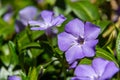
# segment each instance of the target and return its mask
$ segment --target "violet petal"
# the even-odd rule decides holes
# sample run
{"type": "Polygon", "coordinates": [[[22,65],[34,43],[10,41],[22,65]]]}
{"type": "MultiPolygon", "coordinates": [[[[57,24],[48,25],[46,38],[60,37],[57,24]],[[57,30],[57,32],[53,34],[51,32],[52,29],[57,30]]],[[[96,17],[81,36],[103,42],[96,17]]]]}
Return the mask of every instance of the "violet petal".
{"type": "Polygon", "coordinates": [[[71,20],[65,27],[65,31],[73,35],[79,37],[80,35],[83,39],[84,33],[84,26],[83,22],[78,19],[73,19],[75,20],[71,20]]]}
{"type": "Polygon", "coordinates": [[[50,24],[53,18],[54,13],[51,11],[45,10],[41,12],[41,16],[42,18],[45,22],[50,24]]]}
{"type": "Polygon", "coordinates": [[[76,67],[74,74],[77,76],[83,78],[81,77],[85,78],[83,77],[93,78],[94,80],[94,77],[97,77],[96,73],[95,73],[93,68],[91,66],[87,65],[80,65],[76,67]]]}
{"type": "Polygon", "coordinates": [[[86,22],[85,25],[85,40],[96,39],[98,36],[100,32],[100,28],[95,25],[90,23],[91,22],[86,22]]]}
{"type": "Polygon", "coordinates": [[[109,62],[106,67],[104,72],[100,79],[104,80],[105,79],[110,79],[115,73],[119,71],[119,69],[113,62],[109,62]]]}
{"type": "Polygon", "coordinates": [[[63,15],[60,15],[58,16],[52,20],[52,24],[55,26],[62,24],[66,19],[63,15]]]}
{"type": "Polygon", "coordinates": [[[8,80],[20,80],[22,79],[18,76],[10,76],[9,75],[8,80]]]}
{"type": "Polygon", "coordinates": [[[89,47],[89,46],[84,44],[82,47],[83,52],[86,57],[93,57],[95,54],[95,52],[93,48],[89,47]]]}
{"type": "Polygon", "coordinates": [[[92,80],[94,79],[90,79],[89,77],[72,77],[71,80],[92,80]]]}
{"type": "Polygon", "coordinates": [[[23,9],[19,12],[20,18],[20,19],[22,22],[23,23],[25,24],[23,25],[27,25],[27,22],[30,20],[34,19],[37,14],[37,8],[36,8],[32,6],[29,6],[23,9]]]}
{"type": "Polygon", "coordinates": [[[110,63],[108,61],[101,58],[97,58],[93,60],[92,65],[92,66],[97,74],[97,75],[102,76],[103,73],[107,64],[110,63]]]}
{"type": "Polygon", "coordinates": [[[70,65],[70,69],[73,68],[75,68],[77,66],[78,62],[76,61],[74,62],[70,65]]]}
{"type": "Polygon", "coordinates": [[[28,23],[32,26],[34,26],[30,29],[33,30],[45,30],[47,28],[43,26],[45,26],[42,22],[38,21],[29,21],[28,23]]]}
{"type": "Polygon", "coordinates": [[[74,45],[68,49],[65,54],[66,59],[69,64],[72,64],[75,60],[80,59],[84,57],[84,55],[82,51],[82,48],[78,45],[74,45]]]}
{"type": "Polygon", "coordinates": [[[75,41],[75,37],[70,34],[69,34],[65,32],[58,34],[58,45],[60,50],[65,51],[73,45],[71,44],[75,41]]]}
{"type": "Polygon", "coordinates": [[[98,42],[98,40],[87,40],[89,41],[85,41],[85,45],[87,45],[92,48],[95,47],[98,42]]]}

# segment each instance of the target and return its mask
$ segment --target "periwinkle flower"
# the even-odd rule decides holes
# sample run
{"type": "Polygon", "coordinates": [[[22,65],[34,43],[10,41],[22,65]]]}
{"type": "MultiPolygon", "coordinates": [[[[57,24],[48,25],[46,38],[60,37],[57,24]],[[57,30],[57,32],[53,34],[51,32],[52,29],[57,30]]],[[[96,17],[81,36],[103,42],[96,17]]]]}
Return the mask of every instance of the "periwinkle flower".
{"type": "Polygon", "coordinates": [[[20,80],[22,79],[18,76],[8,76],[8,80],[20,80]]]}
{"type": "Polygon", "coordinates": [[[16,19],[15,29],[16,27],[16,32],[20,32],[21,31],[28,25],[28,21],[31,20],[32,20],[36,17],[37,13],[37,8],[36,8],[32,6],[27,6],[29,7],[26,7],[23,9],[19,11],[19,18],[21,19],[17,20],[16,19]]]}
{"type": "Polygon", "coordinates": [[[99,41],[95,38],[97,38],[99,33],[100,33],[100,28],[93,24],[89,22],[87,22],[84,24],[83,22],[78,19],[75,19],[71,21],[65,26],[65,32],[60,33],[58,36],[58,45],[60,49],[61,50],[65,52],[65,56],[68,63],[71,64],[75,64],[71,66],[75,66],[76,64],[76,62],[75,61],[84,57],[93,57],[95,54],[95,46],[98,42],[99,41]]]}
{"type": "Polygon", "coordinates": [[[13,11],[12,6],[7,6],[7,9],[3,16],[3,20],[7,22],[9,22],[13,14],[13,11]]]}
{"type": "Polygon", "coordinates": [[[41,12],[40,15],[42,19],[41,20],[33,21],[29,21],[29,24],[34,27],[31,28],[31,30],[45,30],[46,34],[46,35],[50,35],[53,31],[52,30],[57,26],[63,23],[66,19],[63,15],[58,15],[60,16],[55,17],[53,12],[51,11],[45,10],[41,12]]]}
{"type": "Polygon", "coordinates": [[[92,63],[92,65],[81,65],[77,66],[74,73],[75,75],[75,77],[72,77],[71,80],[109,80],[115,73],[119,71],[119,68],[111,61],[106,60],[101,58],[95,58],[92,63]]]}
{"type": "Polygon", "coordinates": [[[4,21],[9,22],[13,14],[14,13],[6,13],[3,17],[4,21]]]}

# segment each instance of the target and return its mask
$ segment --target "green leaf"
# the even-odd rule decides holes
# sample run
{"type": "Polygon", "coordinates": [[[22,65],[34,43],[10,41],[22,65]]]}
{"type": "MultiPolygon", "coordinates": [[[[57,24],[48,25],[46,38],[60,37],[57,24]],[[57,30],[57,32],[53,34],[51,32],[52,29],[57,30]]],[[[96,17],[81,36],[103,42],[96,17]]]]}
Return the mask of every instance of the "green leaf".
{"type": "Polygon", "coordinates": [[[0,36],[0,48],[2,46],[3,40],[3,36],[0,36]]]}
{"type": "Polygon", "coordinates": [[[22,50],[30,48],[40,48],[40,44],[35,42],[31,42],[33,43],[30,43],[22,47],[20,50],[22,50]]]}
{"type": "Polygon", "coordinates": [[[114,55],[112,54],[111,54],[105,50],[101,48],[98,48],[97,46],[96,51],[96,55],[97,57],[101,57],[108,60],[112,61],[118,66],[117,60],[116,60],[114,55]]]}
{"type": "Polygon", "coordinates": [[[15,44],[11,41],[10,40],[8,44],[11,56],[11,64],[16,65],[17,65],[19,61],[18,58],[16,51],[15,44]]]}
{"type": "Polygon", "coordinates": [[[42,66],[37,66],[39,67],[34,67],[29,69],[29,71],[28,76],[29,80],[38,80],[39,78],[37,77],[43,75],[44,70],[42,66]]]}
{"type": "Polygon", "coordinates": [[[0,10],[0,17],[7,11],[7,7],[5,6],[6,7],[1,7],[0,10]]]}
{"type": "Polygon", "coordinates": [[[91,64],[92,60],[88,59],[89,58],[85,58],[81,60],[80,63],[81,64],[91,64]]]}
{"type": "Polygon", "coordinates": [[[44,31],[32,31],[32,36],[33,40],[36,40],[37,39],[44,34],[44,31]]]}
{"type": "Polygon", "coordinates": [[[101,33],[104,31],[111,22],[106,20],[102,21],[97,21],[96,25],[100,27],[101,29],[101,33]]]}
{"type": "Polygon", "coordinates": [[[0,58],[3,63],[5,66],[9,66],[11,57],[11,55],[9,51],[9,48],[7,44],[3,45],[1,48],[1,52],[3,53],[0,54],[0,58]]]}
{"type": "Polygon", "coordinates": [[[45,1],[51,5],[54,5],[56,1],[57,0],[47,0],[45,1]]]}
{"type": "Polygon", "coordinates": [[[117,58],[120,64],[120,31],[117,37],[116,44],[116,48],[117,58]]]}
{"type": "Polygon", "coordinates": [[[68,2],[68,4],[71,8],[74,13],[81,19],[85,21],[91,21],[99,19],[100,16],[98,10],[97,6],[96,6],[92,4],[88,1],[80,1],[78,2],[68,2]]]}
{"type": "Polygon", "coordinates": [[[4,21],[0,18],[0,35],[2,35],[4,39],[6,39],[12,37],[12,36],[14,32],[14,25],[12,24],[8,24],[8,23],[4,21]]]}
{"type": "Polygon", "coordinates": [[[29,73],[28,77],[29,75],[29,80],[37,80],[37,75],[38,77],[37,70],[34,66],[33,69],[30,69],[29,73]]]}
{"type": "MultiPolygon", "coordinates": [[[[27,46],[32,43],[30,41],[29,39],[29,35],[27,35],[27,30],[23,30],[25,31],[20,32],[17,36],[16,38],[19,46],[22,50],[23,46],[27,46]]],[[[33,41],[37,39],[42,35],[43,35],[44,32],[42,31],[32,31],[32,33],[31,37],[33,40],[33,41]]],[[[32,44],[32,45],[33,45],[34,44],[32,44]]]]}

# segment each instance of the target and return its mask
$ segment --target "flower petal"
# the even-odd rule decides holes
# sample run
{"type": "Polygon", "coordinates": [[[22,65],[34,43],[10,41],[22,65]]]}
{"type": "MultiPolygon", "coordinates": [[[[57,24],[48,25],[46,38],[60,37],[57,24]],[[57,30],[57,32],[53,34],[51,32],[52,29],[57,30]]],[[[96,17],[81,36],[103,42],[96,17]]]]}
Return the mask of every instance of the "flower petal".
{"type": "Polygon", "coordinates": [[[92,57],[96,54],[95,53],[94,49],[90,47],[87,45],[83,44],[82,48],[83,52],[86,57],[92,57]]]}
{"type": "Polygon", "coordinates": [[[101,76],[100,80],[110,79],[113,75],[119,71],[119,69],[113,62],[109,62],[106,66],[105,70],[102,76],[101,76]]]}
{"type": "Polygon", "coordinates": [[[87,45],[92,48],[95,47],[98,42],[98,40],[87,40],[89,41],[85,41],[85,45],[87,45]]]}
{"type": "Polygon", "coordinates": [[[78,63],[77,61],[76,61],[72,63],[69,68],[71,69],[76,67],[78,63]]]}
{"type": "Polygon", "coordinates": [[[66,19],[63,15],[60,15],[58,16],[52,20],[52,24],[55,26],[62,24],[66,19]]]}
{"type": "Polygon", "coordinates": [[[78,77],[83,78],[81,77],[86,78],[84,77],[88,78],[91,78],[91,80],[94,80],[95,76],[96,78],[97,76],[94,70],[91,66],[87,65],[80,65],[76,67],[74,74],[78,77]]]}
{"type": "Polygon", "coordinates": [[[98,36],[100,32],[100,28],[93,24],[89,22],[86,22],[85,27],[85,40],[96,39],[98,36]]]}
{"type": "Polygon", "coordinates": [[[71,47],[73,42],[75,41],[75,37],[70,34],[69,34],[65,32],[61,33],[58,35],[58,45],[60,50],[65,51],[70,47],[71,47]]]}
{"type": "Polygon", "coordinates": [[[34,19],[37,13],[37,8],[36,8],[32,6],[29,6],[23,9],[19,12],[20,18],[20,19],[22,22],[23,23],[25,24],[23,25],[27,25],[28,20],[30,20],[34,19]]]}
{"type": "Polygon", "coordinates": [[[66,51],[65,55],[66,59],[69,64],[72,64],[75,60],[80,59],[84,57],[84,55],[82,51],[82,48],[78,45],[74,45],[66,51]]]}
{"type": "Polygon", "coordinates": [[[51,11],[45,10],[43,11],[42,11],[40,15],[41,15],[42,18],[45,22],[46,23],[50,24],[52,20],[54,13],[51,11]]]}
{"type": "Polygon", "coordinates": [[[18,76],[8,76],[8,80],[20,80],[22,79],[18,76]]]}
{"type": "Polygon", "coordinates": [[[79,37],[77,36],[81,36],[83,39],[84,35],[84,26],[83,22],[78,19],[75,19],[71,21],[65,26],[65,31],[73,35],[79,37]]]}
{"type": "Polygon", "coordinates": [[[12,12],[8,12],[10,13],[6,13],[3,17],[4,21],[9,22],[13,14],[12,12]]]}
{"type": "Polygon", "coordinates": [[[48,28],[44,27],[44,24],[39,21],[29,21],[28,24],[29,22],[30,26],[34,26],[30,29],[33,30],[44,30],[48,28]]]}
{"type": "Polygon", "coordinates": [[[17,33],[18,33],[23,30],[25,29],[25,25],[23,25],[23,23],[21,21],[17,20],[15,22],[15,29],[17,33]]]}
{"type": "Polygon", "coordinates": [[[97,58],[93,60],[92,65],[92,66],[97,74],[100,76],[102,76],[103,73],[107,64],[110,63],[108,61],[101,58],[97,58]]]}
{"type": "Polygon", "coordinates": [[[72,77],[71,80],[94,80],[87,77],[72,77]]]}

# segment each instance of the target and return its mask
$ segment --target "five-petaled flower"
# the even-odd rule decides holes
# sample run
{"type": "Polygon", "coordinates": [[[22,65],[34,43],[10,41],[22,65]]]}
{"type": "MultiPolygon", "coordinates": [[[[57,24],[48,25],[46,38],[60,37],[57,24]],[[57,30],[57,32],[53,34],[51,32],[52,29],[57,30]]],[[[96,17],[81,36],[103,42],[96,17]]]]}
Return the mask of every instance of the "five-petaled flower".
{"type": "Polygon", "coordinates": [[[18,76],[8,76],[8,80],[20,80],[22,79],[18,76]]]}
{"type": "Polygon", "coordinates": [[[95,46],[98,42],[99,41],[95,38],[97,38],[99,33],[100,33],[100,28],[96,26],[95,25],[90,23],[91,22],[87,22],[84,24],[83,22],[78,19],[75,19],[71,21],[65,26],[65,32],[60,33],[58,36],[58,45],[60,49],[61,50],[65,52],[65,55],[67,62],[73,66],[77,65],[76,64],[76,60],[80,59],[84,57],[93,57],[95,54],[95,46]],[[72,65],[73,64],[75,65],[72,65]]]}
{"type": "Polygon", "coordinates": [[[53,28],[54,28],[59,25],[63,23],[66,19],[63,15],[58,15],[60,16],[55,17],[53,12],[51,11],[46,10],[42,11],[40,15],[42,19],[40,20],[35,21],[33,20],[29,21],[30,26],[34,26],[30,29],[33,30],[45,30],[47,36],[48,35],[52,35],[50,34],[54,32],[52,32],[53,28]]]}
{"type": "Polygon", "coordinates": [[[119,68],[111,61],[106,60],[101,58],[95,58],[92,63],[92,65],[81,65],[77,66],[74,73],[75,75],[75,77],[72,77],[71,80],[109,80],[115,73],[119,71],[119,68]]]}

